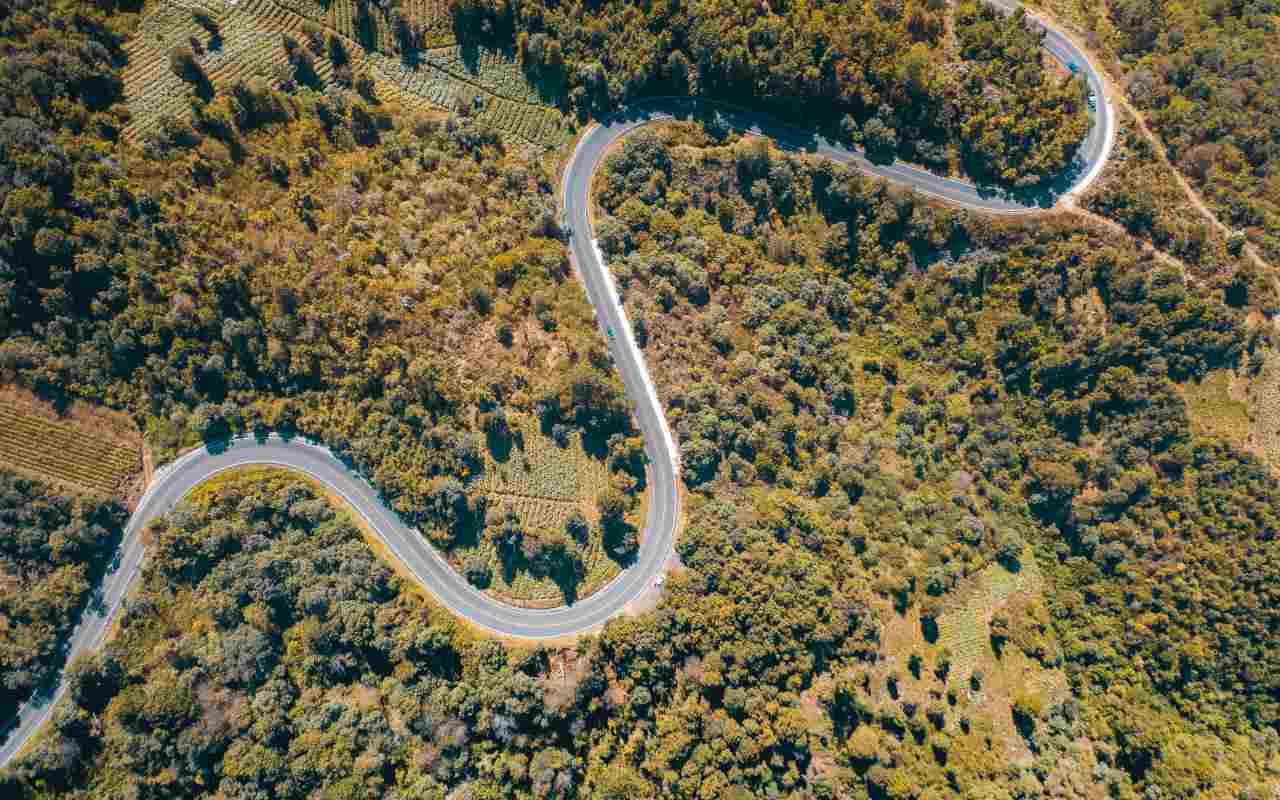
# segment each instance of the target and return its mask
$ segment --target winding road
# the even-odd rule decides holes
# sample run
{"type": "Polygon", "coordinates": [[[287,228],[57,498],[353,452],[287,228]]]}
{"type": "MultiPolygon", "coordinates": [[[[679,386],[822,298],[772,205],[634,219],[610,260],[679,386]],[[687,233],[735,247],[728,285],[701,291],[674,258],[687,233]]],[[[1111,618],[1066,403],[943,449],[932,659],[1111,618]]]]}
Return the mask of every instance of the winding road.
{"type": "MultiPolygon", "coordinates": [[[[617,333],[607,341],[635,412],[649,461],[649,501],[644,533],[636,562],[601,590],[569,606],[551,609],[526,609],[505,604],[474,589],[416,532],[387,507],[370,484],[322,446],[299,438],[236,439],[223,448],[192,451],[157,472],[130,519],[118,554],[66,646],[67,660],[101,646],[129,588],[140,572],[145,552],[140,533],[149,522],[173,509],[194,487],[225,470],[247,465],[275,465],[303,473],[343,498],[435,599],[463,619],[497,634],[532,639],[548,639],[592,630],[653,589],[672,555],[680,508],[678,452],[639,347],[592,231],[589,214],[591,177],[611,145],[642,125],[661,120],[711,113],[732,128],[772,137],[781,147],[826,157],[967,208],[994,213],[1031,213],[1053,205],[1060,198],[1079,194],[1099,175],[1110,154],[1115,136],[1114,115],[1101,76],[1082,52],[1064,35],[1034,18],[1046,30],[1045,49],[1063,64],[1077,63],[1099,102],[1093,124],[1071,170],[1039,197],[1019,197],[941,176],[904,164],[874,164],[858,151],[791,128],[761,122],[757,116],[685,99],[651,101],[590,127],[581,138],[565,170],[561,190],[565,222],[575,234],[568,239],[572,257],[601,326],[617,333]]],[[[30,699],[5,729],[0,766],[7,765],[48,718],[67,688],[62,675],[54,689],[30,699]]],[[[1012,11],[1017,5],[1007,0],[987,0],[997,7],[1012,11]]]]}

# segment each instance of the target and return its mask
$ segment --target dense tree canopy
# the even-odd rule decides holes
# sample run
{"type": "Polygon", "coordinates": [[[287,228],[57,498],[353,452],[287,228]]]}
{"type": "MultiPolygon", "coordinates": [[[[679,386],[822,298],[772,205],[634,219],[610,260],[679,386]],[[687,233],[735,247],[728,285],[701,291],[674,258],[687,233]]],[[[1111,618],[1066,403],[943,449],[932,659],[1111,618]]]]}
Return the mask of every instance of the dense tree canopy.
{"type": "MultiPolygon", "coordinates": [[[[1056,224],[1031,229],[968,218],[843,170],[685,128],[636,136],[600,175],[601,227],[632,319],[641,326],[684,458],[688,517],[678,548],[685,569],[671,578],[656,612],[615,621],[571,651],[524,650],[471,639],[416,596],[362,544],[353,526],[295,478],[262,472],[218,481],[155,527],[156,553],[108,651],[73,668],[75,704],[58,713],[55,731],[8,778],[21,793],[40,785],[75,797],[125,791],[165,797],[214,790],[226,795],[445,797],[789,796],[793,797],[1074,796],[1259,796],[1279,747],[1274,656],[1277,480],[1227,443],[1192,437],[1177,383],[1241,359],[1249,345],[1242,312],[1191,292],[1125,245],[1056,224]],[[937,626],[989,570],[1038,570],[1044,586],[993,611],[990,630],[994,652],[1063,683],[1055,690],[966,667],[936,641],[937,626]]],[[[493,513],[488,528],[551,569],[576,530],[528,531],[493,513]]]]}
{"type": "Polygon", "coordinates": [[[1052,77],[1041,63],[1039,29],[1027,26],[1021,16],[1007,17],[978,2],[962,6],[955,24],[962,40],[959,54],[949,51],[945,4],[926,0],[759,2],[744,0],[694,0],[650,3],[519,0],[458,0],[453,6],[461,39],[500,45],[514,41],[528,73],[545,85],[559,88],[582,114],[603,114],[621,102],[652,94],[701,94],[768,109],[806,126],[823,125],[865,146],[877,157],[899,157],[945,170],[959,157],[973,176],[1010,185],[1033,186],[1068,165],[1087,128],[1082,88],[1069,79],[1052,77]]]}
{"type": "MultiPolygon", "coordinates": [[[[1230,227],[1246,231],[1273,264],[1280,260],[1280,116],[1280,54],[1273,45],[1280,34],[1280,9],[1273,0],[1247,0],[1229,3],[1196,0],[1171,4],[1146,0],[1123,0],[1100,4],[1080,3],[1082,23],[1094,34],[1090,41],[1100,52],[1113,57],[1123,72],[1126,93],[1146,116],[1167,147],[1175,165],[1201,192],[1230,227]]],[[[1073,4],[1050,0],[1049,8],[1073,4]]]]}
{"type": "Polygon", "coordinates": [[[60,646],[120,540],[125,511],[118,503],[102,498],[72,496],[7,471],[0,471],[0,671],[4,675],[0,690],[0,719],[10,719],[18,706],[61,665],[60,646]]]}
{"type": "MultiPolygon", "coordinates": [[[[1264,643],[1276,620],[1276,481],[1263,466],[1223,443],[1193,440],[1177,385],[1226,364],[1243,364],[1248,341],[1241,312],[1186,289],[1178,273],[1142,262],[1126,247],[1052,225],[1032,231],[966,218],[843,170],[784,157],[749,141],[721,144],[683,128],[662,137],[641,132],[613,158],[597,183],[613,262],[633,316],[642,320],[682,447],[687,485],[710,500],[694,513],[700,520],[738,491],[755,502],[734,517],[744,530],[774,521],[774,535],[816,551],[848,578],[832,586],[868,586],[899,609],[929,619],[958,601],[949,598],[991,562],[1017,564],[1029,543],[1049,580],[1035,627],[1015,614],[1000,628],[1038,661],[1064,669],[1080,706],[1050,707],[1028,695],[1011,711],[1045,761],[1033,784],[1055,797],[1053,772],[1081,718],[1093,721],[1100,762],[1094,778],[1120,795],[1193,796],[1205,789],[1261,787],[1258,765],[1277,749],[1276,669],[1264,643]],[[1188,776],[1188,746],[1219,753],[1225,767],[1188,776]]],[[[877,743],[849,730],[849,791],[905,796],[942,778],[935,761],[877,743]]],[[[960,787],[991,778],[981,762],[945,763],[960,787]]],[[[859,688],[844,701],[877,708],[875,690],[859,688]]],[[[685,562],[697,570],[705,563],[692,542],[685,562]]],[[[854,667],[854,674],[880,681],[876,668],[854,667]]]]}
{"type": "MultiPolygon", "coordinates": [[[[160,132],[138,143],[118,142],[122,33],[130,18],[113,8],[39,9],[3,18],[2,68],[26,78],[0,86],[0,377],[15,381],[58,403],[78,397],[130,411],[161,461],[190,446],[248,432],[300,432],[326,442],[370,477],[392,505],[444,548],[472,542],[484,516],[485,418],[494,407],[587,435],[600,459],[608,459],[610,437],[634,434],[620,382],[609,367],[584,294],[572,278],[555,217],[554,182],[546,168],[509,151],[495,133],[468,122],[403,114],[338,85],[282,91],[256,76],[215,95],[193,94],[191,119],[167,119],[160,132]],[[56,41],[46,34],[58,27],[74,33],[56,41]]],[[[609,459],[632,506],[641,465],[621,457],[609,459]]]]}
{"type": "MultiPolygon", "coordinates": [[[[597,231],[681,446],[685,517],[674,570],[657,606],[559,650],[503,644],[470,634],[374,554],[346,513],[297,476],[263,470],[226,475],[203,487],[149,530],[151,557],[107,647],[70,667],[70,692],[47,733],[0,781],[5,797],[606,798],[1269,797],[1280,758],[1276,477],[1235,443],[1191,433],[1184,384],[1228,366],[1248,378],[1269,336],[1224,284],[1203,289],[1122,239],[1049,216],[1027,225],[964,214],[834,164],[788,155],[717,129],[682,124],[632,135],[597,174],[597,231]],[[955,616],[975,606],[973,653],[947,647],[955,616]],[[984,600],[993,574],[1022,587],[984,600]]],[[[409,116],[373,91],[248,80],[219,95],[192,86],[192,114],[139,143],[117,142],[121,9],[73,6],[6,14],[0,68],[20,78],[0,85],[2,375],[52,398],[89,398],[133,413],[158,457],[236,432],[301,431],[334,446],[442,549],[481,539],[542,575],[577,576],[585,528],[622,562],[634,552],[644,453],[555,223],[554,168],[509,151],[496,135],[461,117],[409,116]],[[510,503],[488,503],[480,479],[487,458],[512,446],[519,417],[535,420],[555,448],[579,435],[612,472],[592,507],[557,526],[526,524],[510,503]]],[[[749,95],[787,115],[822,108],[871,149],[941,166],[959,157],[1009,183],[1028,182],[1066,157],[1080,121],[1080,86],[1032,58],[1039,40],[1022,22],[961,3],[952,40],[940,7],[913,3],[455,2],[460,35],[518,47],[526,65],[589,114],[652,91],[749,95]]],[[[10,479],[0,489],[0,577],[31,592],[4,603],[6,692],[36,681],[123,516],[118,508],[10,479]]],[[[461,569],[476,586],[495,578],[489,563],[467,557],[461,569]]],[[[289,53],[300,75],[318,33],[289,53]]]]}

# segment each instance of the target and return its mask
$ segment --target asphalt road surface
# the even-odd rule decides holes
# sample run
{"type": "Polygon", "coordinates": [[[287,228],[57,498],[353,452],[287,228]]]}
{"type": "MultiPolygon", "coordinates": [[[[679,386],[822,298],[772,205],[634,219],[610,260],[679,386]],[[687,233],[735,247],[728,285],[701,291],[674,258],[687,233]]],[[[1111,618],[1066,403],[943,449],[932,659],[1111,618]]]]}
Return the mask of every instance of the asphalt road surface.
{"type": "MultiPolygon", "coordinates": [[[[748,112],[682,99],[654,100],[587,129],[565,170],[561,191],[565,222],[575,232],[568,241],[576,269],[607,337],[612,357],[632,401],[648,459],[648,511],[637,561],[601,590],[568,606],[551,609],[524,609],[505,604],[476,591],[414,530],[405,525],[364,479],[323,447],[298,438],[237,439],[221,449],[193,451],[157,472],[130,520],[118,554],[65,648],[67,659],[100,647],[145,555],[140,533],[148,522],[169,511],[198,484],[227,469],[251,465],[275,465],[303,473],[344,498],[411,573],[442,604],[467,621],[498,634],[531,639],[548,639],[594,629],[655,587],[671,556],[680,509],[678,452],[630,324],[592,232],[588,214],[591,176],[612,144],[643,124],[687,115],[712,113],[728,126],[773,137],[780,146],[824,156],[970,209],[1001,213],[1027,213],[1051,205],[1064,195],[1079,194],[1097,177],[1110,154],[1115,134],[1114,116],[1100,76],[1083,54],[1063,35],[1048,27],[1044,47],[1062,64],[1076,63],[1099,101],[1093,125],[1070,171],[1037,197],[1020,196],[940,176],[902,163],[880,164],[869,162],[863,153],[796,129],[766,122],[748,112]]],[[[61,675],[55,687],[30,699],[0,735],[0,767],[7,764],[51,714],[66,688],[61,675]]],[[[1007,11],[1016,7],[1007,0],[988,0],[1007,11]]]]}

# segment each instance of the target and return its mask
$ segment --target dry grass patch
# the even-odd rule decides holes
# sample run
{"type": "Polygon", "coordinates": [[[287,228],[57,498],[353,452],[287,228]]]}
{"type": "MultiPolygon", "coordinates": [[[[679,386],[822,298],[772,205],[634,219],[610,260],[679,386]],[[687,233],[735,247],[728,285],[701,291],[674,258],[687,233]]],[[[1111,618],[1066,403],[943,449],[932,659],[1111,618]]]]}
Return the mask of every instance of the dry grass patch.
{"type": "Polygon", "coordinates": [[[1280,353],[1268,350],[1261,372],[1249,382],[1246,392],[1246,400],[1248,420],[1248,444],[1250,448],[1260,453],[1266,462],[1274,468],[1280,464],[1280,353]]]}
{"type": "Polygon", "coordinates": [[[948,650],[952,658],[952,671],[960,677],[967,679],[985,656],[994,656],[990,642],[990,624],[994,611],[1018,593],[1038,594],[1043,584],[1043,578],[1029,548],[1024,551],[1020,569],[1014,573],[999,564],[990,564],[970,580],[968,587],[959,591],[956,597],[948,602],[949,612],[938,619],[938,645],[948,650]]]}
{"type": "MultiPolygon", "coordinates": [[[[1043,578],[1028,548],[1018,573],[993,563],[967,580],[947,603],[948,612],[937,620],[938,638],[932,643],[926,639],[918,607],[912,607],[900,615],[886,600],[875,605],[881,622],[879,660],[869,671],[869,704],[878,713],[888,708],[913,706],[920,709],[943,706],[947,707],[947,729],[954,734],[953,718],[968,717],[1003,747],[1009,759],[1026,762],[1032,755],[1014,722],[1013,706],[1021,699],[1048,708],[1071,696],[1065,674],[1027,655],[1019,645],[1037,636],[1025,634],[1036,620],[1043,578]],[[999,614],[1012,621],[1013,634],[998,654],[992,644],[992,618],[999,614]],[[947,702],[948,695],[955,695],[955,703],[947,702]]],[[[1057,650],[1052,633],[1046,626],[1037,640],[1048,650],[1057,650]]],[[[814,692],[821,695],[823,679],[815,682],[814,692]]],[[[830,735],[819,726],[814,726],[814,733],[830,735]]],[[[1044,661],[1052,663],[1052,653],[1044,661]]]]}
{"type": "MultiPolygon", "coordinates": [[[[485,473],[478,483],[482,490],[500,500],[506,497],[537,499],[574,504],[587,516],[593,515],[595,499],[608,485],[607,465],[585,452],[579,432],[572,433],[566,446],[561,447],[540,432],[532,420],[521,417],[514,422],[513,429],[518,432],[516,444],[505,459],[499,460],[491,453],[487,455],[485,473]]],[[[572,509],[566,509],[559,521],[566,521],[572,509]]]]}

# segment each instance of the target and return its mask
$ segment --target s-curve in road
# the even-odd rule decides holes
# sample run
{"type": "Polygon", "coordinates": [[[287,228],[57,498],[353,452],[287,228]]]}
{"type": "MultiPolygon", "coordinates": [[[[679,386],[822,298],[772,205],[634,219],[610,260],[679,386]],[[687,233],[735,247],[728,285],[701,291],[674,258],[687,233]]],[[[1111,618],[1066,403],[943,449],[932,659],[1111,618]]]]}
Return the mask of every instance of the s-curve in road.
{"type": "MultiPolygon", "coordinates": [[[[68,658],[100,647],[130,585],[140,572],[144,555],[141,534],[147,523],[170,511],[195,487],[225,470],[252,465],[278,466],[301,473],[343,498],[414,576],[442,604],[464,619],[498,634],[539,640],[582,632],[604,623],[651,586],[652,579],[661,573],[672,550],[678,504],[673,448],[651,451],[650,485],[654,487],[643,540],[636,562],[605,587],[570,606],[544,610],[519,608],[492,599],[471,586],[415,531],[384,503],[372,486],[324,447],[299,438],[283,439],[273,435],[265,439],[239,438],[217,448],[192,451],[159,471],[131,517],[117,558],[74,632],[67,650],[68,658]]],[[[65,676],[61,676],[57,688],[26,703],[6,730],[8,735],[0,749],[0,765],[6,764],[50,715],[57,701],[65,692],[65,676]]],[[[638,412],[641,420],[657,421],[665,432],[660,412],[654,406],[638,412]]]]}
{"type": "MultiPolygon", "coordinates": [[[[478,592],[454,571],[418,532],[408,527],[364,479],[323,447],[298,438],[237,439],[221,447],[193,451],[157,472],[130,519],[119,553],[65,647],[67,660],[100,647],[134,579],[140,574],[144,554],[141,533],[147,523],[168,512],[198,484],[225,470],[248,465],[273,465],[303,473],[343,498],[428,592],[459,617],[499,635],[545,640],[591,630],[618,614],[655,585],[672,557],[680,508],[678,452],[661,406],[606,263],[594,239],[589,213],[591,178],[610,145],[641,125],[711,108],[720,121],[743,130],[773,137],[780,146],[822,155],[967,208],[998,213],[1023,213],[1043,208],[1064,195],[1080,193],[1096,178],[1108,158],[1114,138],[1113,113],[1100,77],[1088,60],[1065,36],[1047,27],[1045,48],[1062,63],[1079,65],[1098,101],[1092,129],[1080,148],[1076,164],[1041,197],[1019,197],[932,174],[906,164],[873,164],[861,152],[792,128],[776,125],[748,112],[679,99],[654,100],[585,131],[566,168],[561,188],[565,219],[570,227],[569,246],[579,276],[607,336],[610,351],[632,402],[647,454],[649,502],[643,537],[636,561],[603,589],[569,606],[542,610],[513,607],[478,592]]],[[[51,689],[32,698],[0,733],[0,766],[7,765],[49,716],[66,690],[65,673],[51,689]]],[[[989,0],[1004,10],[1017,7],[1006,0],[989,0]]]]}

